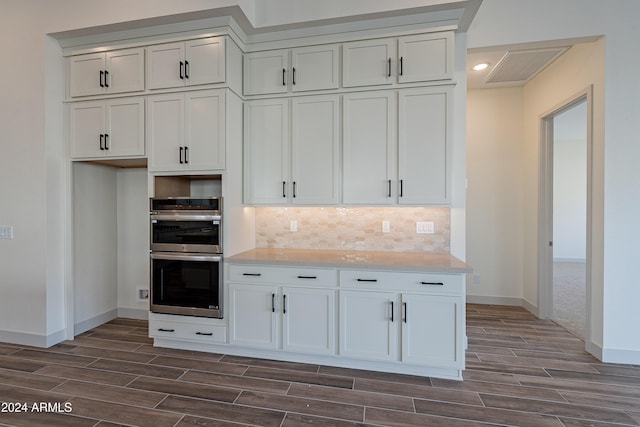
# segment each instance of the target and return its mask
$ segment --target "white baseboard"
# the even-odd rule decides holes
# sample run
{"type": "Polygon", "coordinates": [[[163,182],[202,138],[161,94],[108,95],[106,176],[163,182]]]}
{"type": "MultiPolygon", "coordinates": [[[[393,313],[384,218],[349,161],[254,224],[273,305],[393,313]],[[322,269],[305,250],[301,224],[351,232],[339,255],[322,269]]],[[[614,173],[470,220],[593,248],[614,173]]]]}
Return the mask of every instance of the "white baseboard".
{"type": "Polygon", "coordinates": [[[536,316],[537,316],[537,307],[523,298],[513,297],[482,296],[478,295],[466,295],[466,302],[474,304],[494,305],[515,306],[524,308],[536,316]]]}
{"type": "Polygon", "coordinates": [[[114,309],[93,317],[89,319],[79,322],[74,325],[74,336],[76,336],[112,320],[116,318],[118,313],[116,309],[114,309]]]}
{"type": "Polygon", "coordinates": [[[587,259],[583,258],[553,258],[553,262],[556,263],[578,263],[585,264],[587,259]]]}
{"type": "Polygon", "coordinates": [[[117,308],[117,317],[122,318],[134,319],[143,320],[149,320],[149,310],[145,308],[146,309],[130,308],[117,308]]]}
{"type": "Polygon", "coordinates": [[[13,331],[0,330],[0,342],[9,343],[19,345],[24,345],[36,347],[47,348],[65,340],[66,338],[66,331],[63,329],[47,335],[29,333],[13,331]]]}
{"type": "Polygon", "coordinates": [[[601,360],[606,363],[614,363],[636,365],[640,365],[640,350],[617,349],[609,348],[604,348],[601,350],[602,354],[601,360]]]}

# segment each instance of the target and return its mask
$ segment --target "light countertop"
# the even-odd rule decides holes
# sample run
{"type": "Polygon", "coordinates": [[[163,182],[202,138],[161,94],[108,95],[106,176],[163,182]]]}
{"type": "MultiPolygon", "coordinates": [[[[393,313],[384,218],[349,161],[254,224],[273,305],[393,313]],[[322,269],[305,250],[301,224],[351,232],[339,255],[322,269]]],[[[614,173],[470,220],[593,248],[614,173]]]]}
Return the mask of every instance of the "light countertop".
{"type": "Polygon", "coordinates": [[[335,250],[257,248],[240,253],[225,259],[225,262],[237,264],[255,264],[279,266],[297,266],[331,268],[365,269],[378,270],[394,270],[412,272],[441,273],[472,273],[472,267],[455,257],[447,254],[401,252],[335,250]]]}

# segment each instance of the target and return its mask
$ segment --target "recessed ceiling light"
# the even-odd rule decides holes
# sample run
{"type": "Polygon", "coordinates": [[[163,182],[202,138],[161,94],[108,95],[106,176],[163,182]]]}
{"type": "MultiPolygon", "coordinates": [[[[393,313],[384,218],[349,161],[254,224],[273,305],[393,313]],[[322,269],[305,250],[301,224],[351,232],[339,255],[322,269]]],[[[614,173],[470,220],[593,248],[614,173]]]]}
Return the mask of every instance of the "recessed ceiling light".
{"type": "Polygon", "coordinates": [[[487,63],[480,63],[473,66],[473,70],[476,71],[481,71],[487,68],[490,65],[487,63]]]}

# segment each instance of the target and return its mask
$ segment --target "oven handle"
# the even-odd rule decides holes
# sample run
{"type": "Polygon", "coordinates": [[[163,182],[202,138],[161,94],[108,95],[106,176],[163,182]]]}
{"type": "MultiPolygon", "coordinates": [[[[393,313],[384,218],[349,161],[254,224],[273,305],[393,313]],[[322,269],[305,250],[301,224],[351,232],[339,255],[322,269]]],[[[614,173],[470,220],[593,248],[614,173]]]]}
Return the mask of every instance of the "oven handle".
{"type": "Polygon", "coordinates": [[[193,214],[187,214],[189,215],[181,214],[151,214],[150,216],[151,220],[172,221],[221,221],[222,218],[221,215],[193,214]]]}
{"type": "Polygon", "coordinates": [[[187,254],[168,252],[163,252],[161,253],[155,252],[150,253],[151,259],[168,260],[200,261],[211,262],[222,262],[222,256],[218,255],[192,254],[187,254]]]}

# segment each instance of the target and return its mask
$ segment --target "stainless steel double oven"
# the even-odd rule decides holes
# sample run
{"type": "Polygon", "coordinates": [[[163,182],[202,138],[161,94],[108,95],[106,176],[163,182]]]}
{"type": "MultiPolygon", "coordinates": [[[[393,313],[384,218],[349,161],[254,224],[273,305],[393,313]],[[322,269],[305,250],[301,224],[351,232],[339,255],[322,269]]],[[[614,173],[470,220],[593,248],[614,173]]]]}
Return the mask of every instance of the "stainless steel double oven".
{"type": "Polygon", "coordinates": [[[150,199],[151,299],[150,308],[152,312],[219,318],[223,318],[223,273],[222,198],[154,198],[150,199]]]}

